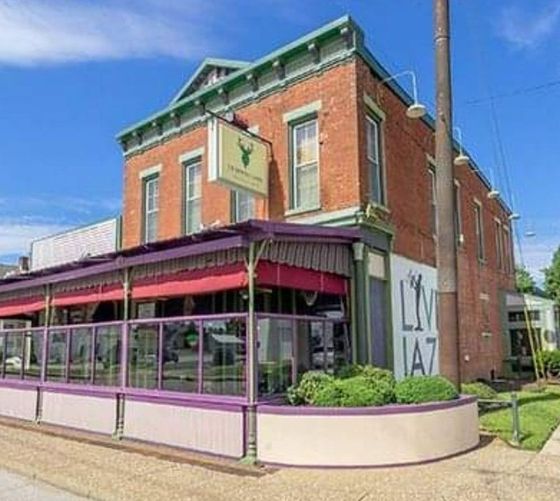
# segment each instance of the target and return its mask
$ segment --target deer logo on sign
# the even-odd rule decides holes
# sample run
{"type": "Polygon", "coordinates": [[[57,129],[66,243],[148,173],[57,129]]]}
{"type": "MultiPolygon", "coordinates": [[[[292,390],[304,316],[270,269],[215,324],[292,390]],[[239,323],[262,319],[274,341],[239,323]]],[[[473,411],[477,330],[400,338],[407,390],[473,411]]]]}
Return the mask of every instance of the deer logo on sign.
{"type": "Polygon", "coordinates": [[[244,167],[246,168],[249,166],[250,162],[250,158],[254,148],[253,144],[248,145],[244,144],[240,137],[239,139],[238,137],[238,146],[241,152],[241,161],[244,167]]]}

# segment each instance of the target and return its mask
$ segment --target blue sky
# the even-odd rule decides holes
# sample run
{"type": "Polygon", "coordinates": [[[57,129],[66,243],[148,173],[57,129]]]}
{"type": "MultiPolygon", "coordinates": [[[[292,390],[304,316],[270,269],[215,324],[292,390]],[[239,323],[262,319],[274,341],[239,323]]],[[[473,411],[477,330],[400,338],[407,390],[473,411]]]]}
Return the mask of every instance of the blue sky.
{"type": "MultiPolygon", "coordinates": [[[[114,136],[119,130],[153,112],[169,101],[205,56],[253,60],[345,13],[350,13],[364,29],[369,48],[391,72],[409,69],[417,71],[421,99],[433,109],[434,79],[431,0],[112,0],[0,0],[0,261],[10,262],[28,249],[30,239],[119,213],[122,184],[122,157],[114,136]]],[[[462,128],[465,145],[508,200],[523,217],[519,223],[524,261],[534,273],[548,263],[551,253],[560,243],[560,205],[557,201],[560,113],[560,0],[452,0],[452,18],[455,122],[462,128]],[[529,228],[538,234],[533,239],[522,236],[529,228]]]]}

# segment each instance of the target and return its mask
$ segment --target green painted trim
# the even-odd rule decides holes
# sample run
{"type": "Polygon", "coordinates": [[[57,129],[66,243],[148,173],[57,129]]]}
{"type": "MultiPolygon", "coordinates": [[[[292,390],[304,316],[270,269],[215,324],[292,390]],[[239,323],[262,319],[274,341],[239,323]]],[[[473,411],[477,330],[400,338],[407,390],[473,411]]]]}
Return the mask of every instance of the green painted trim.
{"type": "Polygon", "coordinates": [[[219,88],[231,88],[236,84],[245,83],[247,74],[252,73],[257,74],[266,67],[272,67],[275,60],[279,59],[283,61],[293,56],[308,50],[307,46],[310,41],[324,40],[340,35],[340,28],[347,27],[362,36],[362,30],[353,20],[350,16],[346,15],[282,47],[259,59],[240,70],[228,76],[216,83],[196,92],[184,99],[176,102],[164,109],[135,124],[126,128],[117,134],[117,139],[122,140],[129,134],[150,124],[155,120],[160,119],[166,114],[191,104],[198,99],[216,94],[219,88]]]}
{"type": "Polygon", "coordinates": [[[245,61],[214,58],[205,58],[192,75],[176,94],[170,102],[171,105],[186,97],[185,95],[189,90],[191,86],[195,83],[199,76],[207,70],[217,67],[226,67],[235,70],[242,69],[250,65],[250,63],[245,61]]]}
{"type": "Polygon", "coordinates": [[[387,368],[393,371],[394,369],[394,349],[393,314],[392,289],[393,283],[391,273],[391,252],[387,252],[385,261],[386,273],[386,285],[387,283],[386,292],[386,304],[387,308],[386,328],[387,335],[386,344],[386,360],[387,368]]]}
{"type": "Polygon", "coordinates": [[[282,117],[283,123],[289,123],[306,118],[310,118],[321,110],[322,106],[322,100],[317,100],[300,107],[296,109],[291,110],[283,114],[282,117]]]}

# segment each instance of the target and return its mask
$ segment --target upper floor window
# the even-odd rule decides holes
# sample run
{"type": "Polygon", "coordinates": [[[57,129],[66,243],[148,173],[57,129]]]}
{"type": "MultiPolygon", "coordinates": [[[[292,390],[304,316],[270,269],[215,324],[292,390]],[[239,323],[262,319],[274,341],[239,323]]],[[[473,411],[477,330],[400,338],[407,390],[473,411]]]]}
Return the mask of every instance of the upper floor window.
{"type": "Polygon", "coordinates": [[[292,191],[291,198],[293,209],[311,209],[318,208],[319,204],[319,162],[318,127],[318,120],[315,118],[292,126],[292,150],[291,169],[292,191]]]}
{"type": "Polygon", "coordinates": [[[384,183],[382,165],[381,159],[382,155],[381,143],[380,122],[368,114],[366,117],[366,149],[370,187],[370,199],[374,202],[383,205],[385,204],[384,189],[384,183]]]}
{"type": "Polygon", "coordinates": [[[511,243],[509,229],[505,223],[503,226],[503,243],[504,249],[505,269],[506,273],[511,274],[513,271],[512,255],[511,248],[511,243]]]}
{"type": "Polygon", "coordinates": [[[496,219],[495,224],[495,234],[496,256],[496,265],[498,269],[502,269],[504,265],[503,248],[503,241],[502,226],[500,221],[496,219]]]}
{"type": "Polygon", "coordinates": [[[201,221],[201,159],[196,159],[195,161],[191,161],[184,164],[185,174],[185,230],[187,234],[197,233],[200,229],[201,221]]]}
{"type": "Polygon", "coordinates": [[[462,227],[461,204],[461,195],[460,184],[455,180],[454,187],[454,208],[455,212],[454,224],[455,234],[458,246],[463,244],[463,231],[462,227]]]}
{"type": "Polygon", "coordinates": [[[159,176],[154,176],[144,180],[143,193],[144,191],[144,208],[143,227],[144,231],[143,240],[145,243],[157,240],[158,236],[158,225],[159,203],[159,176]]]}
{"type": "Polygon", "coordinates": [[[430,223],[433,236],[437,233],[437,197],[436,174],[435,169],[432,165],[428,170],[430,183],[430,223]]]}
{"type": "Polygon", "coordinates": [[[479,202],[475,201],[475,231],[477,246],[477,256],[480,261],[484,261],[485,257],[484,240],[483,220],[482,211],[482,207],[479,202]]]}
{"type": "Polygon", "coordinates": [[[231,192],[232,200],[232,210],[231,219],[234,223],[248,220],[254,218],[255,214],[255,199],[253,195],[243,191],[237,190],[231,192]]]}

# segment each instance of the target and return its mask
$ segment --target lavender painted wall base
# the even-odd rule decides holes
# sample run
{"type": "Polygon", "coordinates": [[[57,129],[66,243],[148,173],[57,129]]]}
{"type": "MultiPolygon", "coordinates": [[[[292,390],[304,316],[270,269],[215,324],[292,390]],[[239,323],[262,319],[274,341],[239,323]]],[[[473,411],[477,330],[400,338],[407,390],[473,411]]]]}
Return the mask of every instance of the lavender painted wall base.
{"type": "Polygon", "coordinates": [[[42,422],[109,435],[114,432],[116,423],[116,398],[109,398],[44,391],[42,397],[42,422]]]}
{"type": "Polygon", "coordinates": [[[226,409],[191,406],[187,404],[177,405],[126,399],[125,406],[124,437],[157,443],[223,456],[238,458],[243,457],[244,445],[244,414],[240,406],[237,410],[226,409]]]}
{"type": "Polygon", "coordinates": [[[476,447],[479,441],[479,425],[476,398],[462,397],[456,401],[418,405],[369,408],[334,409],[264,405],[259,407],[257,431],[258,437],[258,458],[261,462],[282,465],[316,467],[365,467],[399,465],[427,462],[461,453],[476,447]]]}
{"type": "Polygon", "coordinates": [[[37,399],[37,391],[35,387],[23,388],[0,387],[0,415],[8,417],[21,419],[31,421],[35,420],[36,415],[37,399]]]}

